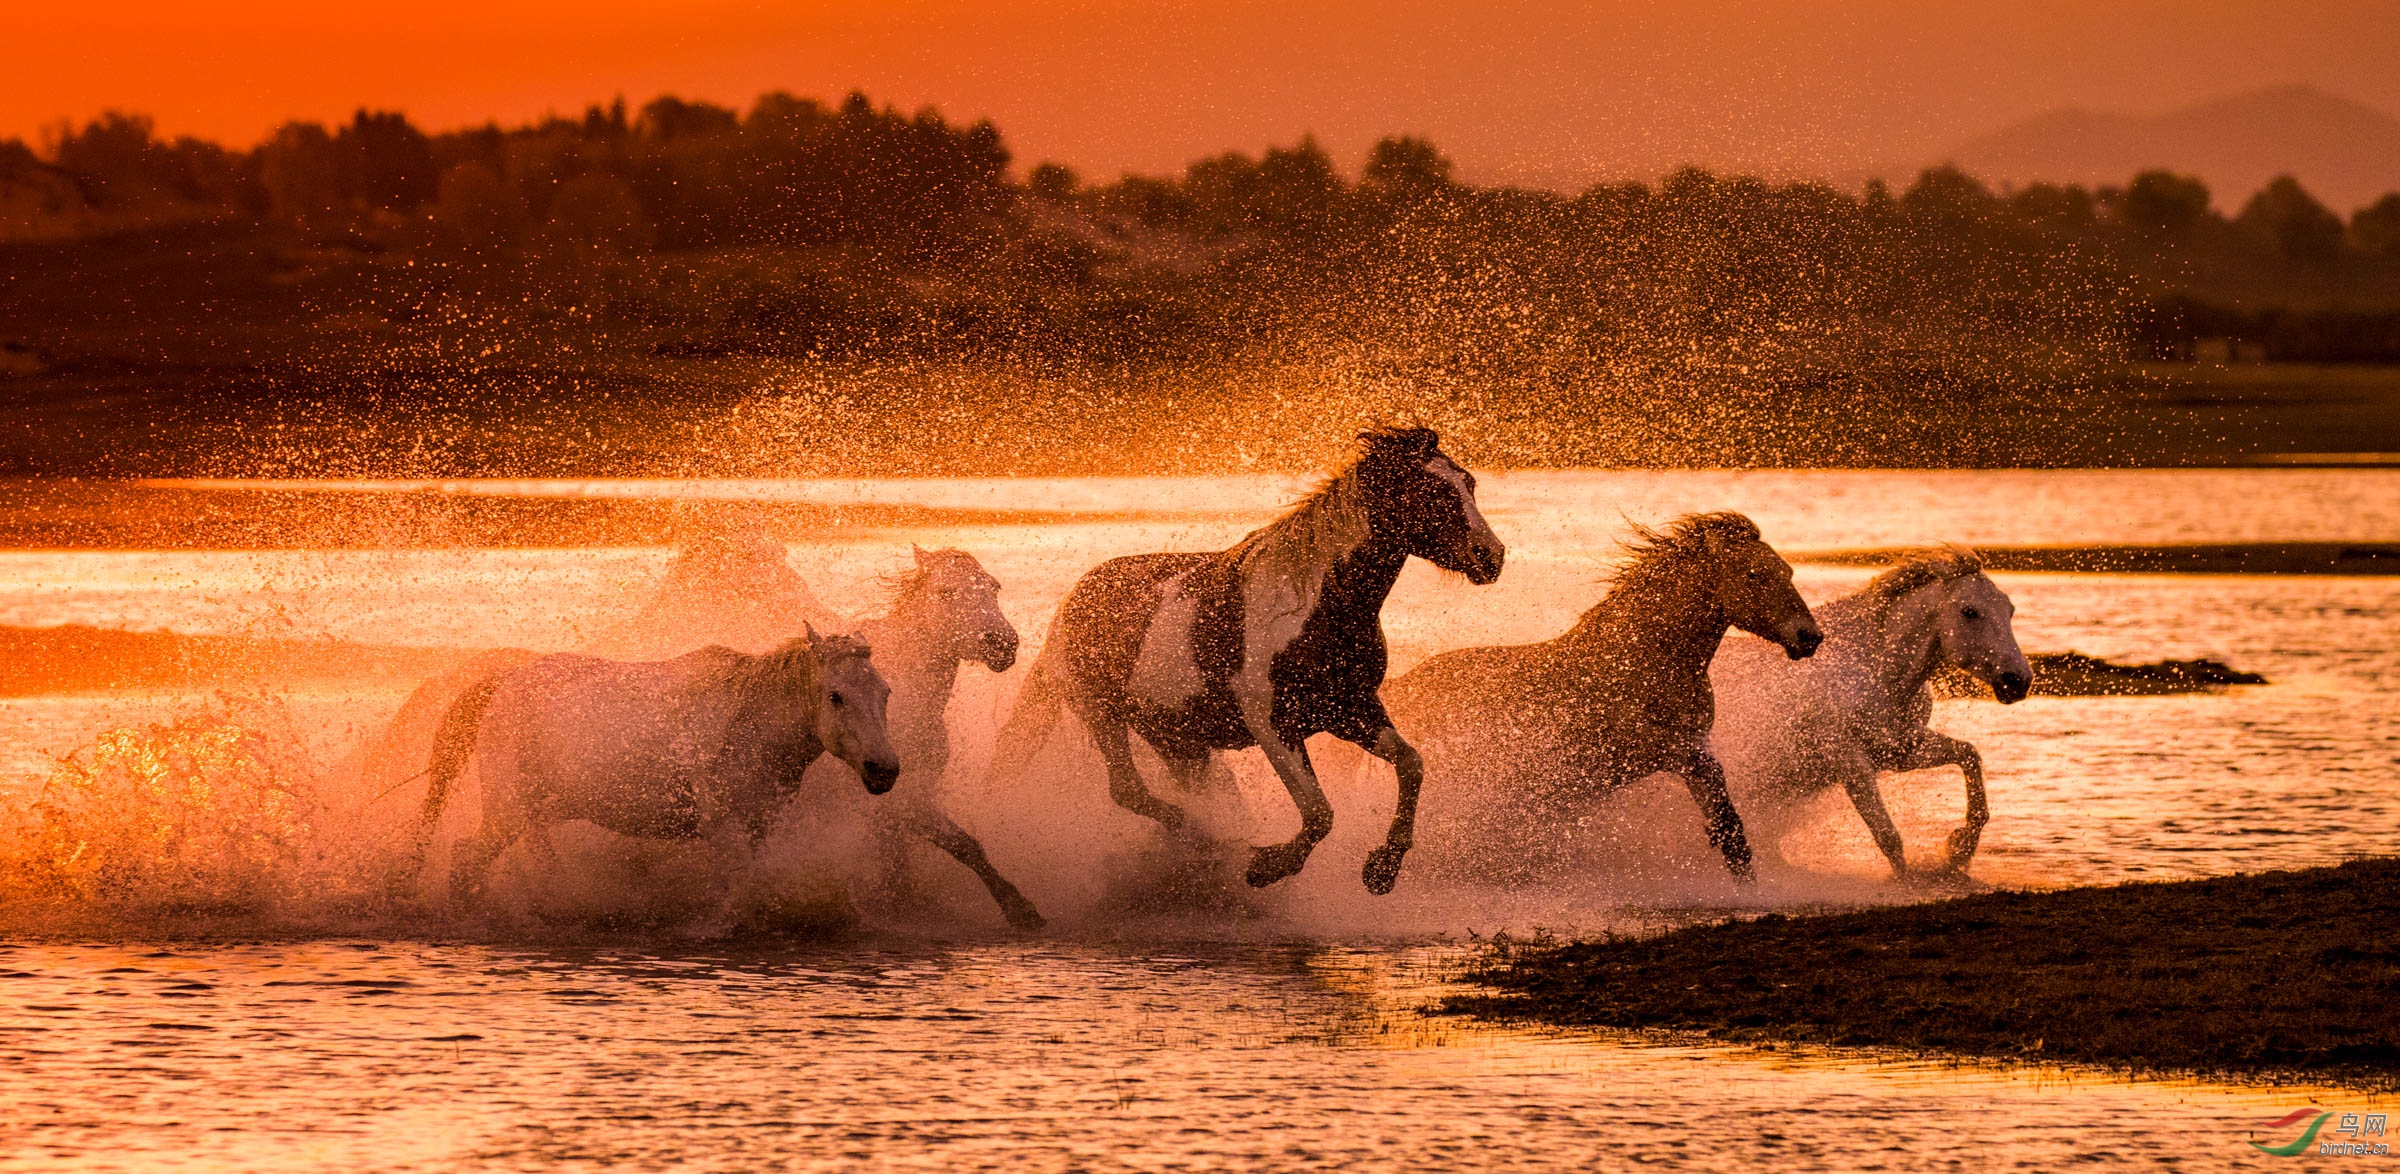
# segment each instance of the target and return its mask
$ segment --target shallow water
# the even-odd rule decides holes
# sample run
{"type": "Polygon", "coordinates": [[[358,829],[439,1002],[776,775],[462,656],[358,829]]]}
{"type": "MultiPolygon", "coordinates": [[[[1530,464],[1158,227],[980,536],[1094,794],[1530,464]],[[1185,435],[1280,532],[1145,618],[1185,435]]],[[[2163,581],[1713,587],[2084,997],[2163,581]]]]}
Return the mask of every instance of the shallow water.
{"type": "MultiPolygon", "coordinates": [[[[1389,810],[1389,781],[1333,778],[1342,823],[1303,876],[1267,892],[1158,890],[1155,844],[1106,801],[1073,748],[1049,755],[1040,803],[970,785],[1012,681],[962,677],[952,804],[1058,926],[1037,939],[1008,939],[960,878],[936,871],[925,905],[899,924],[868,901],[866,936],[816,944],[731,944],[700,924],[600,929],[557,915],[468,923],[309,904],[337,874],[305,873],[272,918],[216,909],[24,927],[0,955],[0,1165],[108,1168],[545,1168],[611,1164],[732,1168],[892,1165],[1093,1168],[1589,1166],[1608,1159],[1692,1168],[2054,1168],[2071,1162],[2212,1169],[2274,1164],[2245,1141],[2300,1104],[2385,1110],[2357,1093],[2111,1080],[2099,1075],[1747,1051],[1475,1026],[1416,1013],[1471,954],[1468,931],[1631,928],[1685,920],[1729,905],[1891,900],[1857,818],[1831,803],[1785,849],[1805,868],[1738,895],[1710,859],[1681,790],[1654,783],[1625,797],[1612,818],[1645,826],[1667,866],[1599,868],[1533,895],[1437,887],[1413,873],[1384,900],[1359,892],[1356,865],[1389,810]]],[[[2273,685],[2177,698],[1944,702],[1936,724],[1984,748],[1995,811],[1975,872],[1988,883],[2050,885],[2316,864],[2387,849],[2400,825],[2400,579],[2005,575],[2025,647],[2138,659],[2208,655],[2267,674],[2273,685]]],[[[2400,478],[2385,472],[2160,473],[1530,474],[1492,478],[1485,495],[1512,562],[1493,588],[1412,569],[1386,615],[1400,667],[1445,646],[1548,636],[1590,602],[1620,513],[1654,521],[1686,508],[1742,507],[1791,549],[1950,540],[2015,543],[2400,539],[2400,478]]],[[[568,647],[638,607],[666,552],[634,550],[0,554],[0,620],[423,644],[568,647]]],[[[796,546],[793,561],[831,604],[862,612],[912,541],[969,548],[1009,586],[1003,602],[1032,645],[1074,574],[1117,552],[1222,544],[1288,491],[1288,482],[1234,480],[1045,491],[1037,484],[665,485],[648,493],[853,494],[1026,509],[1067,501],[1060,521],[827,535],[796,546]]],[[[206,712],[262,730],[280,770],[329,778],[415,682],[244,695],[84,694],[0,701],[0,776],[19,805],[63,755],[110,727],[206,712]]],[[[1933,772],[1888,786],[1909,843],[1929,849],[1959,816],[1957,776],[1933,772]]],[[[1283,834],[1288,811],[1259,763],[1236,764],[1251,838],[1283,834]]],[[[1860,572],[1803,568],[1802,590],[1818,601],[1856,586],[1860,572]]],[[[706,887],[706,870],[650,874],[650,887],[706,887]]],[[[864,799],[828,786],[809,800],[854,812],[864,799]]]]}

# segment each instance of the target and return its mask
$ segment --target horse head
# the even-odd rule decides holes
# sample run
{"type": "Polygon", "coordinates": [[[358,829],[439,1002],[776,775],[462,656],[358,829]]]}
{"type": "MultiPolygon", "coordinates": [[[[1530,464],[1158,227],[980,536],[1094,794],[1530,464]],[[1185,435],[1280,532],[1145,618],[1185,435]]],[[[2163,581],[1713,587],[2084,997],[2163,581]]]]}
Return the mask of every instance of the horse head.
{"type": "Polygon", "coordinates": [[[2015,703],[2028,695],[2032,670],[2013,633],[2013,602],[1986,574],[1978,570],[1947,580],[1934,595],[1938,600],[1935,618],[1940,661],[1985,680],[2001,703],[2015,703]]]}
{"type": "Polygon", "coordinates": [[[887,714],[890,689],[872,663],[867,644],[847,636],[820,637],[811,625],[806,634],[818,667],[814,731],[824,749],[856,770],[870,795],[888,793],[899,779],[900,765],[888,731],[887,714]]]}
{"type": "Polygon", "coordinates": [[[905,597],[918,622],[937,645],[959,660],[978,660],[994,673],[1006,672],[1015,663],[1020,641],[1019,634],[1000,608],[997,598],[1001,585],[971,554],[953,549],[930,551],[912,546],[916,569],[908,581],[905,597]]]}
{"type": "Polygon", "coordinates": [[[1719,606],[1731,626],[1777,643],[1794,660],[1812,656],[1824,636],[1813,614],[1793,585],[1793,572],[1787,561],[1764,541],[1755,524],[1743,515],[1731,512],[1704,516],[1690,521],[1714,570],[1719,606]]]}
{"type": "Polygon", "coordinates": [[[1501,574],[1506,551],[1476,504],[1476,478],[1440,450],[1438,434],[1426,427],[1377,429],[1361,435],[1366,450],[1353,471],[1366,499],[1369,530],[1378,537],[1397,543],[1405,552],[1466,576],[1472,584],[1489,584],[1501,574]]]}

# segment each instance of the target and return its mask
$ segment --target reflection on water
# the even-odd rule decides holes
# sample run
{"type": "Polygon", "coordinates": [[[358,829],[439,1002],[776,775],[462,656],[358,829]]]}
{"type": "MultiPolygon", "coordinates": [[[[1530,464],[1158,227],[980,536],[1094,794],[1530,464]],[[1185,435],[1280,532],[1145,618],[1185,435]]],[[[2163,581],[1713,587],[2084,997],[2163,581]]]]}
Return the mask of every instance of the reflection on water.
{"type": "MultiPolygon", "coordinates": [[[[0,951],[0,1165],[417,1168],[643,1165],[731,1168],[892,1165],[1090,1168],[1587,1166],[1610,1159],[1706,1169],[1732,1162],[1804,1169],[2264,1165],[2244,1131],[2303,1104],[2366,1105],[2355,1094],[2215,1087],[1700,1048],[1475,1027],[1415,1011],[1462,960],[1468,930],[1645,928],[1728,904],[1892,900],[1862,825],[1836,800],[1785,847],[1805,867],[1743,897],[1724,880],[1678,787],[1639,787],[1594,819],[1597,843],[1635,828],[1665,864],[1608,862],[1535,894],[1444,890],[1409,876],[1389,899],[1360,892],[1355,867],[1390,812],[1389,776],[1331,777],[1340,822],[1309,871],[1274,890],[1199,887],[1165,893],[1147,828],[1108,805],[1088,753],[1059,747],[1032,790],[992,793],[972,784],[1015,679],[962,675],[949,803],[1060,928],[1051,938],[1006,942],[964,871],[939,871],[906,925],[840,944],[739,950],[667,924],[637,950],[621,928],[366,915],[327,896],[363,865],[268,877],[291,918],[77,922],[75,943],[17,940],[0,951]],[[191,932],[279,937],[313,924],[324,940],[192,944],[191,932]]],[[[2267,674],[2273,685],[2179,698],[1943,702],[1935,724],[1983,747],[1995,811],[1976,872],[1990,883],[2050,885],[2315,864],[2388,848],[2400,826],[2400,579],[2006,575],[2024,646],[2142,660],[2206,655],[2267,674]]],[[[2386,472],[1526,474],[1491,479],[1494,521],[1512,547],[1510,571],[1490,589],[1412,568],[1386,616],[1400,668],[1447,646],[1547,637],[1593,599],[1619,519],[1724,505],[1750,510],[1784,547],[1878,546],[1924,540],[2129,542],[2400,538],[2400,479],[2386,472]]],[[[570,647],[638,609],[667,553],[627,550],[0,553],[0,621],[455,646],[570,647]]],[[[18,810],[71,750],[84,770],[125,767],[93,749],[103,730],[152,722],[273,781],[333,779],[415,681],[241,695],[88,693],[0,701],[0,797],[18,810]],[[233,716],[263,741],[233,746],[191,715],[233,716]]],[[[1176,515],[822,535],[794,547],[794,563],[833,607],[867,613],[911,541],[970,548],[1008,585],[1002,600],[1034,652],[1055,601],[1086,566],[1128,550],[1221,546],[1275,499],[1274,484],[1172,485],[1176,515]]],[[[1288,833],[1289,805],[1254,754],[1237,761],[1221,826],[1238,839],[1288,833]]],[[[1886,788],[1910,844],[1930,849],[1960,816],[1958,778],[1937,771],[1886,788]]],[[[380,797],[327,784],[304,820],[361,853],[401,818],[380,797]]],[[[867,802],[855,787],[811,787],[811,816],[782,838],[791,853],[830,852],[867,802]]],[[[1799,582],[1812,601],[1854,589],[1862,573],[1805,567],[1799,582]]],[[[707,872],[618,877],[629,888],[700,886],[707,872]]]]}
{"type": "Polygon", "coordinates": [[[1791,1170],[2057,1168],[2072,1164],[2228,1170],[2265,1162],[2244,1141],[2298,1104],[2376,1106],[2358,1094],[2121,1082],[2054,1071],[2007,1073],[1918,1062],[1862,1063],[1491,1029],[1412,1014],[1410,998],[1456,954],[1298,946],[1154,945],[1143,949],[1027,944],[760,954],[530,951],[376,941],[270,946],[9,948],[0,1094],[14,1111],[0,1130],[1,1161],[24,1166],[424,1169],[574,1167],[1130,1169],[1577,1169],[1638,1163],[1696,1170],[1759,1165],[1791,1170]]]}

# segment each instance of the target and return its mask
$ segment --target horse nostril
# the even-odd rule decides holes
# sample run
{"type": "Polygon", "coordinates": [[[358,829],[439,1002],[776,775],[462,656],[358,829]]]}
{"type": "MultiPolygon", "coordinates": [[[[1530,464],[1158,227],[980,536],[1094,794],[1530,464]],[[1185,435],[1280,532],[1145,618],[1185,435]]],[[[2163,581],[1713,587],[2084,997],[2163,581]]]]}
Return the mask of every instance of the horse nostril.
{"type": "Polygon", "coordinates": [[[1798,659],[1812,655],[1821,645],[1823,638],[1821,631],[1812,627],[1802,629],[1796,633],[1787,651],[1792,659],[1798,659]]]}
{"type": "Polygon", "coordinates": [[[2013,672],[2004,672],[1999,677],[1995,685],[1995,696],[2004,703],[2010,703],[2024,698],[2029,690],[2029,680],[2025,675],[2013,672]]]}
{"type": "Polygon", "coordinates": [[[865,764],[861,772],[863,781],[870,794],[880,795],[889,792],[897,782],[901,770],[895,762],[881,761],[871,761],[865,764]]]}

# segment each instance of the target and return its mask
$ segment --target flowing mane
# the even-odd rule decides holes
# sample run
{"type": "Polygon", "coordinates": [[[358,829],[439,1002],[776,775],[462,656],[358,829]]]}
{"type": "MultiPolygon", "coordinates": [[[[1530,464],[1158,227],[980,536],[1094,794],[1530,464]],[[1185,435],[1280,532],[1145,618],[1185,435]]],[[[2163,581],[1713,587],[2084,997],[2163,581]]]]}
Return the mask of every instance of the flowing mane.
{"type": "Polygon", "coordinates": [[[813,692],[828,667],[845,660],[870,657],[871,648],[864,642],[846,634],[821,637],[814,646],[806,635],[790,639],[767,653],[756,656],[736,655],[695,682],[703,686],[729,689],[741,695],[743,709],[787,699],[794,690],[813,692]]]}
{"type": "Polygon", "coordinates": [[[1706,554],[1709,540],[1758,543],[1763,537],[1757,525],[1741,513],[1726,511],[1683,515],[1659,530],[1637,523],[1630,524],[1630,536],[1620,544],[1628,559],[1607,577],[1613,595],[1655,582],[1681,571],[1696,558],[1706,554]]]}
{"type": "Polygon", "coordinates": [[[1426,458],[1438,449],[1439,437],[1435,430],[1421,426],[1382,425],[1359,434],[1359,455],[1348,467],[1319,481],[1310,491],[1275,520],[1246,536],[1228,555],[1238,560],[1242,555],[1266,543],[1289,538],[1312,546],[1327,529],[1356,521],[1346,516],[1360,505],[1358,493],[1361,471],[1378,462],[1426,458]]]}
{"type": "Polygon", "coordinates": [[[1983,572],[1984,566],[1979,554],[1969,547],[1948,545],[1913,554],[1905,561],[1881,573],[1867,585],[1863,592],[1884,600],[1892,600],[1932,583],[1951,581],[1983,572]]]}
{"type": "Polygon", "coordinates": [[[1914,553],[1902,562],[1882,572],[1856,593],[1827,604],[1824,611],[1828,619],[1859,613],[1879,614],[1910,593],[1931,585],[1951,582],[1981,573],[1985,569],[1980,555],[1969,547],[1948,545],[1914,553]]]}
{"type": "Polygon", "coordinates": [[[971,555],[954,547],[919,552],[922,557],[903,570],[878,576],[877,581],[886,591],[886,614],[897,611],[901,605],[923,586],[941,564],[963,561],[972,568],[981,571],[981,564],[971,555]]]}

